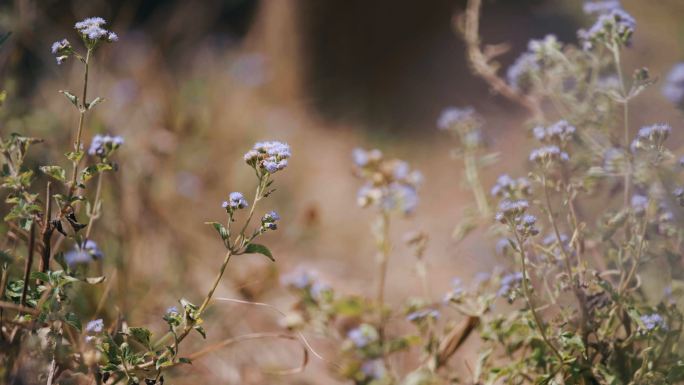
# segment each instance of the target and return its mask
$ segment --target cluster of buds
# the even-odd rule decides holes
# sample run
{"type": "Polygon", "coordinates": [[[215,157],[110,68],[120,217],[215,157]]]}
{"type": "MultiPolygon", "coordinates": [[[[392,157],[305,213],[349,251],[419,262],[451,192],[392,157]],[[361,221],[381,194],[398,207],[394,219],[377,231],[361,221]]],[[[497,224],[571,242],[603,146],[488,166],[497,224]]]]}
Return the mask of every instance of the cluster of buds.
{"type": "Polygon", "coordinates": [[[642,127],[639,131],[635,140],[631,144],[632,151],[643,150],[661,150],[664,143],[671,133],[672,129],[668,124],[655,124],[650,126],[642,127]]]}
{"type": "Polygon", "coordinates": [[[569,160],[569,155],[565,152],[561,150],[558,146],[554,145],[548,145],[532,150],[529,157],[529,160],[537,164],[542,166],[547,167],[560,162],[565,162],[569,160]]]}
{"type": "Polygon", "coordinates": [[[490,191],[492,196],[502,198],[509,199],[529,197],[532,192],[531,182],[526,178],[522,177],[514,179],[507,174],[502,174],[497,179],[497,181],[490,191]]]}
{"type": "Polygon", "coordinates": [[[437,121],[437,127],[441,130],[452,132],[457,136],[462,146],[466,149],[476,149],[484,146],[484,141],[481,129],[484,123],[482,117],[471,107],[458,108],[456,107],[449,107],[443,110],[437,121]]]}
{"type": "Polygon", "coordinates": [[[88,153],[92,156],[97,156],[103,159],[107,158],[117,149],[124,143],[124,139],[120,136],[100,135],[98,134],[93,137],[91,144],[89,148],[88,153]]]}
{"type": "Polygon", "coordinates": [[[357,196],[358,202],[361,207],[375,206],[384,211],[399,210],[406,214],[413,213],[418,203],[417,189],[422,181],[422,173],[412,170],[406,162],[394,159],[390,160],[384,158],[379,150],[366,151],[362,149],[355,149],[352,154],[358,176],[362,178],[367,182],[359,189],[357,196]]]}
{"type": "MultiPolygon", "coordinates": [[[[79,33],[86,47],[89,51],[95,49],[100,42],[113,42],[118,41],[118,35],[103,28],[106,23],[105,20],[99,17],[91,17],[78,22],[74,26],[79,33]]],[[[71,44],[66,38],[53,43],[51,47],[51,52],[56,58],[57,64],[61,64],[72,55],[76,55],[77,58],[84,59],[76,53],[71,44]]]]}
{"type": "Polygon", "coordinates": [[[634,18],[622,8],[616,8],[608,12],[600,14],[594,25],[587,30],[582,29],[578,31],[578,37],[582,42],[585,50],[592,50],[598,43],[615,50],[614,44],[618,44],[623,46],[627,46],[631,43],[631,39],[636,27],[636,22],[634,18]]]}
{"type": "Polygon", "coordinates": [[[289,145],[285,143],[277,141],[267,141],[265,142],[257,142],[250,151],[247,152],[244,156],[245,162],[254,168],[261,175],[265,173],[272,174],[287,167],[289,158],[291,157],[291,153],[289,145]]]}
{"type": "Polygon", "coordinates": [[[250,205],[243,194],[239,192],[230,192],[228,200],[222,203],[222,207],[227,210],[228,213],[232,215],[237,210],[246,208],[250,205]]]}
{"type": "Polygon", "coordinates": [[[268,230],[276,230],[277,228],[277,221],[281,220],[280,219],[280,217],[275,211],[271,211],[267,213],[261,218],[261,232],[265,232],[268,230]]]}
{"type": "Polygon", "coordinates": [[[577,129],[565,120],[561,120],[547,127],[538,126],[533,129],[533,133],[536,139],[545,144],[555,145],[561,148],[565,147],[573,137],[577,129]]]}
{"type": "Polygon", "coordinates": [[[95,241],[89,239],[81,244],[77,243],[74,247],[74,249],[64,254],[64,260],[69,266],[73,266],[79,264],[84,264],[90,262],[94,260],[101,260],[105,256],[95,241]]]}
{"type": "Polygon", "coordinates": [[[499,209],[496,215],[496,220],[504,224],[508,225],[518,234],[524,238],[536,235],[540,232],[536,227],[537,218],[533,215],[527,213],[529,206],[528,200],[520,200],[512,201],[507,199],[500,202],[499,209]]]}

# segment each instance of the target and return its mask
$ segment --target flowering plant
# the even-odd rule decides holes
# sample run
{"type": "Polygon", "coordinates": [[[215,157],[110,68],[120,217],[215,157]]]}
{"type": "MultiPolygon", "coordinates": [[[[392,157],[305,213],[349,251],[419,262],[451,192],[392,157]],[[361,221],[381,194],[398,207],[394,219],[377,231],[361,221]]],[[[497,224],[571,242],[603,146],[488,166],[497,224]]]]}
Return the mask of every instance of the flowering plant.
{"type": "Polygon", "coordinates": [[[73,56],[84,66],[83,89],[80,97],[69,91],[60,91],[75,108],[79,117],[72,148],[66,155],[71,170],[59,165],[45,165],[38,169],[51,180],[43,184],[32,167],[24,162],[30,149],[43,140],[14,134],[0,141],[1,165],[0,181],[8,208],[3,218],[1,259],[0,302],[0,355],[2,381],[12,383],[72,383],[85,378],[90,383],[105,384],[160,384],[164,382],[163,371],[204,355],[206,351],[185,355],[180,355],[179,346],[192,331],[206,337],[202,318],[232,256],[247,254],[261,254],[273,260],[273,255],[267,247],[254,241],[264,233],[275,230],[280,217],[275,211],[266,212],[258,221],[254,218],[259,204],[273,193],[274,175],[286,167],[291,154],[288,144],[275,141],[257,143],[243,158],[256,174],[256,191],[251,203],[240,192],[232,192],[222,205],[226,214],[225,222],[210,222],[225,246],[225,257],[209,290],[199,306],[186,299],[180,299],[179,306],[170,307],[162,317],[168,328],[167,333],[155,339],[148,327],[128,326],[124,315],[115,316],[101,305],[92,313],[85,313],[78,305],[78,296],[89,292],[85,285],[101,285],[108,277],[91,275],[100,270],[106,256],[95,240],[94,224],[102,215],[102,192],[105,175],[120,169],[114,157],[124,145],[123,137],[109,134],[93,134],[89,149],[84,152],[84,138],[89,135],[85,118],[105,99],[99,97],[88,99],[89,69],[96,52],[106,43],[116,42],[119,36],[104,28],[105,20],[94,16],[74,24],[86,51],[82,53],[66,39],[55,42],[51,48],[59,65],[73,56]],[[36,255],[41,257],[36,269],[33,260],[36,255]],[[248,209],[248,215],[242,216],[237,212],[248,209]],[[24,259],[23,269],[19,265],[19,259],[24,259]]]}

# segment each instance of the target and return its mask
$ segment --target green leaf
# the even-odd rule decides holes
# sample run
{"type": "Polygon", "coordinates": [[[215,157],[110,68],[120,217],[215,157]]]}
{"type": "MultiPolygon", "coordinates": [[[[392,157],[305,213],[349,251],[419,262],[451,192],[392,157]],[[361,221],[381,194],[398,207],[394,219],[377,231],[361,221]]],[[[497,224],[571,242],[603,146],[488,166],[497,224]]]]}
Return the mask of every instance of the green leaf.
{"type": "Polygon", "coordinates": [[[65,95],[67,98],[74,106],[79,107],[78,101],[78,97],[68,91],[62,90],[59,91],[59,92],[65,95]]]}
{"type": "Polygon", "coordinates": [[[91,109],[96,105],[104,101],[106,99],[99,97],[97,97],[89,103],[86,104],[87,109],[91,109]]]}
{"type": "Polygon", "coordinates": [[[215,222],[206,222],[206,224],[208,224],[212,225],[217,232],[218,232],[224,242],[228,239],[228,232],[226,228],[221,223],[215,222]]]}
{"type": "Polygon", "coordinates": [[[65,155],[70,161],[74,162],[78,162],[83,158],[84,154],[84,152],[82,151],[77,151],[75,152],[69,152],[65,153],[65,155]]]}
{"type": "Polygon", "coordinates": [[[31,273],[31,279],[38,280],[45,282],[49,282],[49,276],[47,273],[36,271],[35,271],[31,273]]]}
{"type": "Polygon", "coordinates": [[[79,318],[75,313],[71,312],[70,312],[65,315],[64,320],[67,324],[71,326],[77,330],[81,332],[82,328],[81,322],[79,318]]]}
{"type": "Polygon", "coordinates": [[[149,329],[142,327],[129,327],[128,330],[128,334],[146,347],[150,348],[150,343],[151,333],[149,329]]]}
{"type": "Polygon", "coordinates": [[[86,168],[82,171],[81,176],[83,182],[87,182],[89,180],[97,174],[104,171],[108,171],[113,169],[111,165],[106,163],[97,163],[99,164],[92,165],[86,168]]]}
{"type": "Polygon", "coordinates": [[[181,358],[178,358],[178,362],[181,363],[188,364],[192,364],[192,360],[188,358],[183,357],[179,357],[181,358]]]}
{"type": "Polygon", "coordinates": [[[66,181],[66,172],[62,167],[58,166],[43,166],[39,168],[41,169],[40,170],[47,175],[59,181],[64,182],[66,181]]]}
{"type": "Polygon", "coordinates": [[[245,248],[245,249],[244,253],[251,254],[256,253],[261,254],[267,257],[272,261],[275,262],[275,258],[272,255],[270,250],[265,246],[259,244],[251,243],[245,248]]]}
{"type": "Polygon", "coordinates": [[[206,339],[206,332],[202,326],[198,325],[197,325],[193,327],[199,334],[201,334],[204,339],[206,339]]]}
{"type": "Polygon", "coordinates": [[[155,365],[156,369],[159,370],[160,368],[167,367],[173,365],[172,361],[166,356],[161,356],[163,357],[160,357],[156,360],[155,365]]]}

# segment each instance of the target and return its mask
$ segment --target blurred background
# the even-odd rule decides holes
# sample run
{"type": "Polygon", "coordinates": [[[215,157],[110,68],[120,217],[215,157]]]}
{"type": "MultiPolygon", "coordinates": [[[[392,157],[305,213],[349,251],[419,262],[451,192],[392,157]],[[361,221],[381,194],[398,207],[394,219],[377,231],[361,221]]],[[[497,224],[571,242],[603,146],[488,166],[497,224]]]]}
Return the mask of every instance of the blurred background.
{"type": "MultiPolygon", "coordinates": [[[[110,321],[122,314],[131,325],[149,325],[161,333],[163,311],[183,297],[199,303],[223,258],[223,247],[206,221],[224,220],[221,204],[231,190],[253,195],[254,176],[241,157],[257,140],[278,140],[290,143],[293,154],[289,168],[276,176],[278,190],[262,209],[276,209],[282,216],[282,227],[265,240],[277,258],[277,264],[256,256],[234,258],[218,291],[218,296],[270,303],[286,311],[293,298],[278,286],[278,276],[301,266],[316,269],[325,280],[343,292],[368,295],[375,272],[374,245],[369,232],[371,213],[356,206],[357,181],[351,173],[350,151],[355,147],[377,147],[390,156],[407,160],[426,175],[419,208],[414,217],[394,221],[392,234],[395,244],[389,271],[389,300],[397,303],[419,291],[412,256],[401,241],[405,232],[419,229],[431,234],[427,253],[434,298],[439,299],[454,276],[468,280],[475,273],[511,264],[495,255],[492,240],[477,232],[457,244],[450,235],[472,199],[463,182],[461,162],[450,159],[450,138],[434,126],[444,107],[473,105],[486,119],[486,133],[493,152],[499,152],[502,161],[484,175],[487,189],[501,172],[520,175],[529,149],[525,143],[525,111],[490,92],[484,82],[470,74],[461,38],[454,32],[452,18],[463,11],[466,2],[454,0],[411,1],[229,0],[177,1],[167,0],[0,0],[0,32],[13,32],[0,52],[0,88],[8,92],[8,101],[0,111],[0,133],[19,132],[48,139],[33,154],[36,165],[60,158],[72,139],[78,115],[57,91],[81,89],[82,65],[70,60],[58,66],[50,52],[51,42],[65,37],[75,42],[74,22],[90,16],[102,16],[121,39],[96,51],[88,94],[107,98],[87,120],[86,140],[98,133],[122,134],[127,142],[118,154],[119,172],[106,174],[105,216],[95,224],[94,237],[105,252],[104,274],[109,277],[110,289],[98,288],[80,303],[86,315],[104,293],[111,304],[105,315],[110,321]]],[[[218,352],[176,372],[173,383],[286,384],[337,384],[325,371],[326,363],[313,359],[305,372],[287,377],[272,377],[267,371],[298,366],[300,349],[292,342],[250,342],[218,352]]],[[[510,43],[511,50],[500,59],[504,70],[526,47],[527,40],[553,33],[563,42],[576,42],[575,31],[594,21],[583,13],[581,0],[486,0],[481,27],[484,43],[510,43]]],[[[637,32],[624,64],[628,71],[646,65],[655,76],[664,76],[673,64],[684,59],[684,2],[677,0],[623,0],[624,7],[638,19],[637,32]]],[[[266,309],[218,302],[206,315],[209,339],[277,329],[279,315],[266,309]]],[[[664,121],[675,127],[675,139],[681,143],[682,116],[653,88],[636,101],[634,125],[664,121]]],[[[311,336],[313,345],[325,355],[327,341],[311,336]]],[[[184,349],[187,354],[203,344],[195,335],[184,349]]],[[[467,350],[454,360],[465,370],[467,350]]]]}

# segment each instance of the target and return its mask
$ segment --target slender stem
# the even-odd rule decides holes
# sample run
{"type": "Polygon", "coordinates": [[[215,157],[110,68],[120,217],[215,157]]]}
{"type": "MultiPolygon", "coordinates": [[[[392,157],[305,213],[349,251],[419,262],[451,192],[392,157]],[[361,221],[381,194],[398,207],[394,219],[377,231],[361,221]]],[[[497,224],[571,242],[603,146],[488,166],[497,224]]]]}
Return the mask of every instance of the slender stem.
{"type": "Polygon", "coordinates": [[[512,229],[511,229],[515,236],[518,246],[518,251],[521,258],[523,276],[522,283],[523,293],[534,319],[536,325],[543,340],[558,358],[561,365],[563,364],[563,357],[557,349],[547,337],[542,321],[533,304],[527,281],[528,281],[528,276],[526,260],[526,254],[524,250],[523,242],[515,228],[515,226],[511,224],[512,229]]]}
{"type": "Polygon", "coordinates": [[[589,329],[587,325],[588,321],[588,312],[585,295],[582,291],[579,276],[573,273],[569,255],[563,242],[553,212],[548,189],[545,172],[542,172],[542,178],[541,182],[543,186],[543,191],[549,219],[564,260],[566,270],[569,278],[573,284],[573,292],[578,302],[581,318],[580,322],[583,340],[586,344],[588,337],[589,329]]]}
{"type": "MultiPolygon", "coordinates": [[[[81,103],[79,107],[79,119],[77,132],[74,144],[74,152],[79,152],[81,148],[82,138],[85,120],[85,115],[87,111],[87,89],[88,85],[89,63],[92,51],[88,48],[84,62],[85,67],[84,72],[84,79],[81,103]]],[[[73,161],[73,169],[71,182],[69,190],[69,197],[73,196],[75,190],[76,192],[78,171],[80,160],[81,159],[73,161]]]]}
{"type": "Polygon", "coordinates": [[[41,263],[41,271],[44,272],[48,271],[51,252],[51,237],[53,232],[53,228],[51,223],[52,211],[51,182],[48,180],[46,189],[45,206],[45,211],[41,233],[43,245],[43,249],[41,263]]]}
{"type": "Polygon", "coordinates": [[[85,235],[85,239],[89,239],[92,229],[93,225],[95,221],[100,215],[100,201],[102,186],[102,173],[98,173],[97,178],[97,184],[95,197],[93,203],[89,219],[89,222],[87,226],[85,235]]]}
{"type": "MultiPolygon", "coordinates": [[[[630,145],[629,138],[630,140],[629,123],[629,95],[627,95],[622,69],[619,46],[617,44],[613,44],[610,48],[611,52],[613,53],[614,61],[619,80],[622,97],[623,111],[623,143],[626,150],[628,150],[630,145]]],[[[631,162],[625,171],[624,180],[624,205],[629,204],[629,199],[631,187],[631,162]]]]}
{"type": "Polygon", "coordinates": [[[26,300],[29,284],[30,274],[33,262],[33,258],[35,243],[35,221],[33,220],[31,224],[29,238],[28,251],[25,268],[24,275],[24,279],[21,297],[20,303],[22,307],[26,305],[26,300]]]}
{"type": "Polygon", "coordinates": [[[198,313],[201,314],[206,308],[211,300],[216,289],[218,285],[233,254],[230,250],[226,255],[219,271],[219,272],[215,278],[214,282],[203,302],[199,308],[198,313]]]}
{"type": "Polygon", "coordinates": [[[478,173],[474,151],[466,149],[464,156],[464,163],[467,181],[473,192],[479,212],[483,217],[488,218],[491,216],[490,208],[484,191],[478,173]]]}
{"type": "MultiPolygon", "coordinates": [[[[386,279],[390,247],[389,238],[389,213],[383,210],[380,216],[379,214],[379,222],[380,224],[378,244],[379,253],[378,255],[379,273],[377,293],[377,302],[382,315],[382,306],[384,308],[386,279]]],[[[381,320],[383,317],[381,314],[381,320]]]]}

